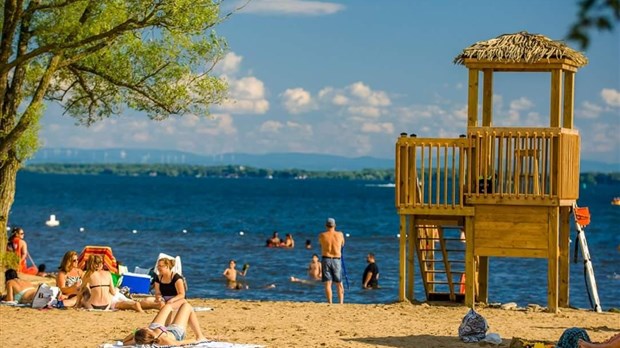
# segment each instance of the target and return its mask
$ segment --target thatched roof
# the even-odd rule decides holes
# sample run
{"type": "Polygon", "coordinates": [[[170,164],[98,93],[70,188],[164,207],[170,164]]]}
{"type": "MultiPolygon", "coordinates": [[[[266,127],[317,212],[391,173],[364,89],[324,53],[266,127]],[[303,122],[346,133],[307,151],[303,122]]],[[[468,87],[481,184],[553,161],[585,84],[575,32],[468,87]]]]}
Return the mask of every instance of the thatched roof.
{"type": "Polygon", "coordinates": [[[535,63],[545,59],[568,59],[574,62],[578,68],[588,63],[587,58],[580,52],[574,50],[561,41],[554,41],[542,35],[525,32],[510,34],[505,34],[489,40],[477,42],[471,46],[464,49],[462,53],[455,57],[454,63],[463,65],[465,59],[474,59],[487,61],[506,62],[535,63]]]}

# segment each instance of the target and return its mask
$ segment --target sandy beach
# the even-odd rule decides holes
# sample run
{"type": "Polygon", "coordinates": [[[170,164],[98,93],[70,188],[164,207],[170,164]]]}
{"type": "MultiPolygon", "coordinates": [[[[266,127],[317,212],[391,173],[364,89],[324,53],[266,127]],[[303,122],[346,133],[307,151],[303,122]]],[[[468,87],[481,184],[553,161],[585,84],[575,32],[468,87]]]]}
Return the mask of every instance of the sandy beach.
{"type": "MultiPolygon", "coordinates": [[[[469,347],[478,345],[461,343],[456,330],[468,309],[464,306],[448,304],[416,304],[404,303],[365,305],[356,304],[330,305],[324,303],[270,302],[223,300],[189,299],[193,306],[212,307],[214,311],[196,312],[206,337],[228,342],[261,344],[267,347],[469,347]]],[[[155,309],[142,314],[130,311],[98,312],[70,309],[64,310],[54,309],[42,310],[4,306],[0,306],[0,341],[4,347],[94,347],[119,340],[135,328],[147,325],[156,314],[155,309]]],[[[596,313],[584,310],[564,309],[558,314],[528,311],[517,311],[488,308],[477,308],[490,324],[489,332],[499,333],[503,339],[502,347],[509,347],[513,336],[530,340],[556,341],[566,328],[577,326],[587,330],[592,340],[602,341],[620,332],[620,313],[596,313]]]]}

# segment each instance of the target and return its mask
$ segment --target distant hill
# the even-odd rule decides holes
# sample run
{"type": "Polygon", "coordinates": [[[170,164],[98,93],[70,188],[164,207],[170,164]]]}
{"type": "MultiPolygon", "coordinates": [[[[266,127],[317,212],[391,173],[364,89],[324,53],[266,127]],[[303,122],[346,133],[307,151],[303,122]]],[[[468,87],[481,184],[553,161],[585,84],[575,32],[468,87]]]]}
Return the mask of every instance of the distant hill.
{"type": "MultiPolygon", "coordinates": [[[[62,164],[110,164],[114,163],[127,164],[181,164],[210,166],[231,165],[243,165],[252,167],[278,170],[293,169],[300,169],[312,171],[352,171],[364,169],[394,169],[394,159],[367,157],[357,157],[353,158],[333,155],[298,153],[277,153],[261,154],[229,153],[212,156],[205,156],[186,152],[170,150],[135,149],[86,149],[64,148],[44,148],[37,152],[33,158],[28,161],[29,164],[57,163],[62,164]]],[[[598,172],[603,173],[620,172],[620,164],[613,164],[583,160],[581,164],[581,172],[598,172]]]]}
{"type": "Polygon", "coordinates": [[[232,165],[242,165],[252,167],[278,170],[289,169],[301,169],[315,171],[346,171],[366,169],[390,169],[394,167],[394,161],[390,159],[385,159],[369,157],[359,157],[353,158],[331,155],[295,153],[246,154],[242,153],[228,153],[215,156],[204,156],[186,152],[169,150],[133,149],[85,149],[63,148],[45,148],[40,150],[27,163],[32,164],[56,163],[65,164],[109,164],[113,163],[128,164],[184,164],[209,166],[232,165]]]}

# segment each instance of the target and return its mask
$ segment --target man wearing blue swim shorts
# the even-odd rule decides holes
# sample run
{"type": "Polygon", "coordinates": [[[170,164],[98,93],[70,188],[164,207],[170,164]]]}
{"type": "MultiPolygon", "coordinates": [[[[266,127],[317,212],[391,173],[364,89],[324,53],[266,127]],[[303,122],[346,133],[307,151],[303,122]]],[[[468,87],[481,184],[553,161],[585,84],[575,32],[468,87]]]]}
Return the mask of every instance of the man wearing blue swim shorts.
{"type": "Polygon", "coordinates": [[[321,233],[320,233],[318,238],[322,251],[322,280],[325,285],[325,293],[328,303],[332,304],[332,282],[336,283],[338,297],[340,305],[344,303],[344,288],[341,279],[342,268],[341,257],[341,250],[345,243],[343,233],[335,230],[336,223],[334,218],[328,218],[325,225],[327,230],[321,233]]]}

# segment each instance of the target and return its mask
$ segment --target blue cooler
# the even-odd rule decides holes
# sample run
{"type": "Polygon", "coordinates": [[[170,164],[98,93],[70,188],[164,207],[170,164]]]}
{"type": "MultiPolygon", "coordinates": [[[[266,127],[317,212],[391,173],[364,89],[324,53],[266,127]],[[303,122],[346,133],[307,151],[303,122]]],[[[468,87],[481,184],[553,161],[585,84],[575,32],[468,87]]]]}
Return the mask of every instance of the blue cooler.
{"type": "Polygon", "coordinates": [[[148,275],[128,272],[121,275],[123,276],[122,280],[121,287],[127,286],[130,290],[131,293],[148,294],[149,292],[151,277],[148,275]]]}

